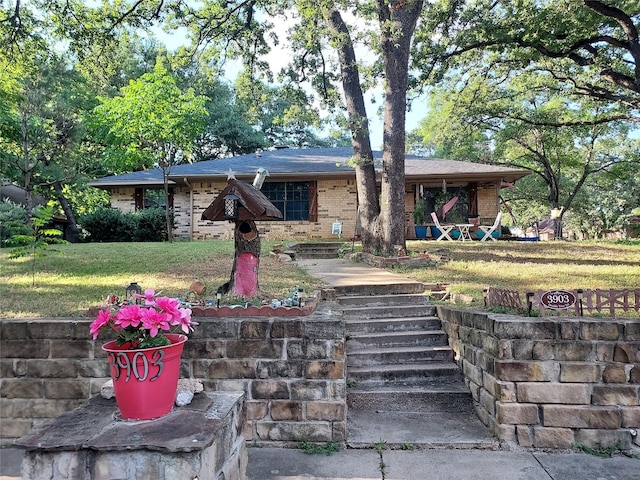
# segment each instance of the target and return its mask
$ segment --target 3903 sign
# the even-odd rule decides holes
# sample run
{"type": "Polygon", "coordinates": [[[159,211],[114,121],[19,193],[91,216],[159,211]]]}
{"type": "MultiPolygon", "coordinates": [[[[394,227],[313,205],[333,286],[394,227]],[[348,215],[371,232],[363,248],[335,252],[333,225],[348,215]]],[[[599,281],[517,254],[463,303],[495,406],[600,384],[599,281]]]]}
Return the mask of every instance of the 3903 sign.
{"type": "Polygon", "coordinates": [[[124,352],[112,353],[111,351],[108,355],[110,364],[115,371],[113,375],[114,382],[119,379],[121,375],[125,375],[124,381],[128,382],[132,377],[139,381],[146,381],[147,379],[151,382],[155,381],[161,374],[164,368],[164,364],[163,359],[165,355],[165,350],[156,350],[148,360],[143,352],[137,352],[130,357],[124,352]]]}
{"type": "Polygon", "coordinates": [[[551,290],[553,291],[548,291],[543,294],[540,299],[540,303],[545,307],[549,309],[559,310],[571,308],[576,302],[576,296],[572,292],[561,290],[551,290]]]}

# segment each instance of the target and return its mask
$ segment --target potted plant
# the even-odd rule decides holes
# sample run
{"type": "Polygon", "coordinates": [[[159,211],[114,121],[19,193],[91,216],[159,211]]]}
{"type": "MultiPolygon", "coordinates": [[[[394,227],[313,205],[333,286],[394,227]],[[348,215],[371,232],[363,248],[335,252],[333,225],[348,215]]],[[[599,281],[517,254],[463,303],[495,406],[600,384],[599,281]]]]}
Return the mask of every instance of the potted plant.
{"type": "Polygon", "coordinates": [[[425,218],[424,203],[422,199],[420,199],[416,202],[413,214],[415,234],[416,238],[423,239],[427,238],[427,228],[425,224],[425,218]]]}
{"type": "Polygon", "coordinates": [[[179,299],[164,297],[157,297],[154,290],[149,289],[143,294],[133,295],[136,300],[144,300],[144,305],[133,303],[127,303],[102,309],[90,327],[90,332],[95,341],[104,330],[113,331],[117,337],[103,345],[102,349],[107,352],[117,405],[123,418],[130,420],[148,420],[160,417],[170,412],[174,405],[180,371],[181,355],[188,334],[196,323],[191,320],[191,309],[181,307],[179,299]]]}

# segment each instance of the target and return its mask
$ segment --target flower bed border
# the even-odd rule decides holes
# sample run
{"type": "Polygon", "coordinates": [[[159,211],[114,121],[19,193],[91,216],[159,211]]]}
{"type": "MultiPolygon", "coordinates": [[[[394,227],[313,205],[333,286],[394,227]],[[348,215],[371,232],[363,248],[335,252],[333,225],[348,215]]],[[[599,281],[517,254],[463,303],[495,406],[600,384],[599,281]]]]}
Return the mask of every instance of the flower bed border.
{"type": "MultiPolygon", "coordinates": [[[[307,297],[308,301],[306,305],[302,307],[288,307],[284,306],[274,307],[270,305],[254,306],[256,305],[240,306],[222,306],[218,307],[208,306],[191,306],[192,313],[192,317],[270,317],[275,316],[279,317],[302,316],[307,316],[313,313],[317,307],[320,299],[320,292],[315,292],[307,297]]],[[[94,316],[105,307],[91,307],[88,311],[88,316],[94,316]]]]}
{"type": "Polygon", "coordinates": [[[411,268],[415,268],[432,267],[436,266],[439,262],[446,261],[445,257],[436,255],[426,254],[419,254],[416,256],[402,256],[386,257],[378,256],[368,253],[356,253],[349,257],[353,260],[364,263],[377,268],[394,268],[398,267],[411,268]]]}

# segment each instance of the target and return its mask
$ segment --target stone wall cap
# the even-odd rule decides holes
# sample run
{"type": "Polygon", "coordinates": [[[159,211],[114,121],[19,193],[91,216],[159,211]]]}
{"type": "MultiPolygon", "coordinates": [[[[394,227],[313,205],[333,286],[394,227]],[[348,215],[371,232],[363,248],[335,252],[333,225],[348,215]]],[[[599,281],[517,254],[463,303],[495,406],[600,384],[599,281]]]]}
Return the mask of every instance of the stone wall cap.
{"type": "Polygon", "coordinates": [[[224,420],[244,397],[244,392],[208,392],[195,395],[193,401],[185,407],[178,407],[168,414],[158,419],[145,421],[120,421],[115,399],[105,399],[98,395],[76,409],[62,414],[41,428],[17,440],[14,446],[30,451],[73,451],[81,449],[92,449],[106,451],[156,450],[162,452],[186,452],[202,450],[212,445],[219,431],[225,424],[224,420]]]}

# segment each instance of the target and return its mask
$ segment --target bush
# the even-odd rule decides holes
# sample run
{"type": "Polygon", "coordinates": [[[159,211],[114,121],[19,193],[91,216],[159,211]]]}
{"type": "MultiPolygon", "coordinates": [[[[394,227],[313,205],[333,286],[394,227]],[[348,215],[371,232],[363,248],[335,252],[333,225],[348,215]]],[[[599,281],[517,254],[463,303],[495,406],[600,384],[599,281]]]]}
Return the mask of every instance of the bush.
{"type": "MultiPolygon", "coordinates": [[[[131,215],[135,227],[133,233],[133,241],[140,242],[152,242],[165,241],[167,237],[166,221],[164,208],[148,208],[139,211],[131,215]]],[[[173,212],[171,212],[171,223],[173,228],[173,212]]]]}
{"type": "MultiPolygon", "coordinates": [[[[84,232],[84,241],[95,242],[126,242],[130,241],[141,242],[155,242],[167,240],[165,212],[164,208],[152,208],[144,209],[134,213],[125,214],[116,209],[110,208],[101,208],[92,213],[81,217],[80,223],[84,232]]],[[[173,227],[173,213],[171,220],[173,227]]]]}
{"type": "Polygon", "coordinates": [[[102,207],[89,214],[80,217],[79,222],[82,228],[84,235],[84,240],[91,242],[125,242],[133,240],[134,225],[130,215],[124,214],[120,211],[116,209],[106,207],[102,207]]]}
{"type": "Polygon", "coordinates": [[[7,240],[17,235],[28,235],[30,230],[26,223],[27,221],[27,213],[24,207],[9,200],[6,200],[0,203],[0,247],[5,247],[9,246],[7,240]]]}

